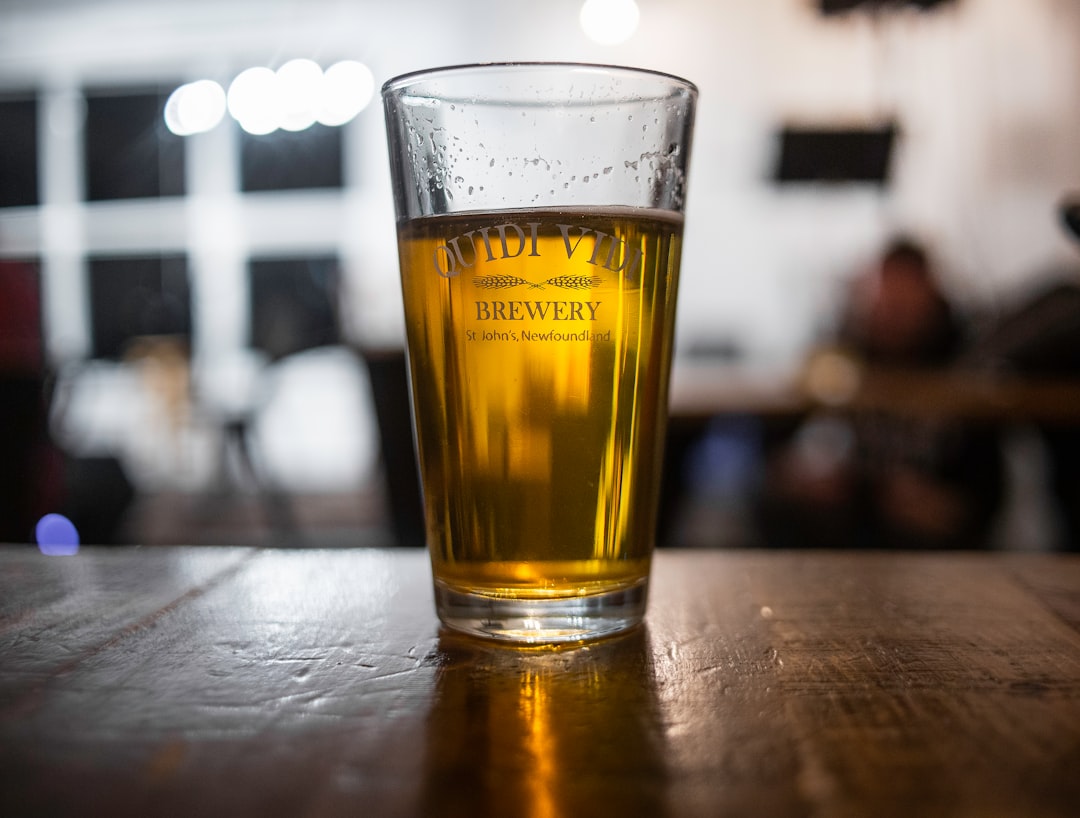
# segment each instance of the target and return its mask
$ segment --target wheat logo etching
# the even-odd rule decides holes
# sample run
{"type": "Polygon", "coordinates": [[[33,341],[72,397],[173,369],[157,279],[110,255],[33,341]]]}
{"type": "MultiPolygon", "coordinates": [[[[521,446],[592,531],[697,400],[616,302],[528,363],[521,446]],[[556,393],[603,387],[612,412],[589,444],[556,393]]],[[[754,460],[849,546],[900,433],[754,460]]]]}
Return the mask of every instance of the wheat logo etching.
{"type": "Polygon", "coordinates": [[[529,289],[544,289],[548,286],[571,290],[585,290],[601,286],[602,280],[599,276],[579,275],[563,275],[550,278],[542,282],[532,282],[519,276],[511,275],[485,275],[473,277],[473,284],[479,288],[491,290],[501,290],[525,285],[529,289]]]}

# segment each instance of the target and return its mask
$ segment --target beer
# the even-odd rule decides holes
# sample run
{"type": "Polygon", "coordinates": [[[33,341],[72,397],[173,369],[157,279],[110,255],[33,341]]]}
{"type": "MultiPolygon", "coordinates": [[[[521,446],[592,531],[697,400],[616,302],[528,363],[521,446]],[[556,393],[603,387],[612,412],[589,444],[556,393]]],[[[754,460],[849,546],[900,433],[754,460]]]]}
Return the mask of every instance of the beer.
{"type": "Polygon", "coordinates": [[[425,499],[427,537],[436,585],[469,595],[499,599],[573,598],[645,586],[654,539],[682,229],[681,213],[617,206],[613,208],[545,208],[425,216],[399,223],[398,236],[419,461],[425,499]]]}
{"type": "Polygon", "coordinates": [[[627,631],[644,617],[656,517],[687,170],[697,92],[693,84],[672,75],[624,67],[565,63],[502,63],[429,69],[391,79],[383,87],[419,459],[438,616],[447,628],[520,646],[579,642],[627,631]]]}

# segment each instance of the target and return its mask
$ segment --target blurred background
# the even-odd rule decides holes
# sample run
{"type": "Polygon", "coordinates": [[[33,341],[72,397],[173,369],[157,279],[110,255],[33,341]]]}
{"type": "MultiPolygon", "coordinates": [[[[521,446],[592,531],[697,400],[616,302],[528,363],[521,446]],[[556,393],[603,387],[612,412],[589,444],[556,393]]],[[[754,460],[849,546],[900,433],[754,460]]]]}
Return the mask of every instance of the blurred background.
{"type": "MultiPolygon", "coordinates": [[[[834,532],[836,485],[820,478],[841,461],[873,457],[887,438],[965,491],[978,483],[979,525],[928,545],[1039,549],[1072,547],[1070,491],[1075,492],[1075,299],[1080,248],[1062,213],[1080,187],[1080,5],[1075,0],[870,2],[846,0],[549,0],[543,3],[472,0],[0,0],[0,364],[3,369],[0,540],[32,541],[35,522],[51,511],[73,520],[84,542],[382,545],[417,541],[415,502],[402,456],[401,308],[384,130],[376,89],[394,74],[442,64],[503,60],[570,60],[629,64],[684,75],[700,87],[678,318],[673,422],[661,535],[663,545],[869,545],[862,520],[834,532]],[[1001,384],[1002,373],[1037,376],[1044,389],[1028,404],[1006,392],[911,419],[911,399],[936,381],[899,389],[900,409],[879,398],[853,420],[848,405],[874,355],[844,334],[862,276],[874,276],[873,294],[890,293],[882,260],[900,236],[926,268],[959,333],[946,354],[888,362],[966,368],[984,389],[1001,384]],[[984,441],[948,467],[957,425],[962,438],[984,441]],[[818,514],[820,538],[793,538],[818,514]],[[307,82],[321,83],[320,108],[311,112],[307,82]],[[263,101],[274,94],[281,119],[268,119],[263,101]],[[877,422],[882,415],[904,416],[901,430],[877,422]]],[[[907,486],[895,503],[951,519],[954,498],[907,486]]]]}

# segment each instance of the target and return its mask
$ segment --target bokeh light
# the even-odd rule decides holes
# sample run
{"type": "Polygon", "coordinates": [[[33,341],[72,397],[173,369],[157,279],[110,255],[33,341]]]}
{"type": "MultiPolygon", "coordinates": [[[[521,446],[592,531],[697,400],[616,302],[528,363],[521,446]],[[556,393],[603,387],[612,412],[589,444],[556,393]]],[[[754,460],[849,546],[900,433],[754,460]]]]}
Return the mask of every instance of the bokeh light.
{"type": "Polygon", "coordinates": [[[71,520],[61,514],[51,513],[43,516],[38,522],[35,528],[35,535],[39,549],[44,554],[50,556],[65,556],[77,554],[79,548],[80,540],[78,532],[71,520]]]}
{"type": "Polygon", "coordinates": [[[354,118],[367,107],[374,95],[375,89],[375,79],[370,69],[365,65],[355,61],[347,60],[336,63],[327,68],[323,76],[321,100],[317,115],[318,122],[330,126],[337,126],[345,124],[354,118]]]}
{"type": "Polygon", "coordinates": [[[283,64],[276,72],[276,82],[278,127],[288,131],[301,131],[313,125],[316,120],[316,109],[322,96],[323,72],[318,64],[309,59],[294,59],[283,64]]]}
{"type": "Polygon", "coordinates": [[[266,135],[278,130],[301,131],[317,123],[329,126],[341,126],[350,121],[366,108],[374,96],[376,83],[371,70],[359,61],[344,60],[332,65],[325,71],[311,59],[298,58],[287,61],[275,71],[267,67],[253,67],[240,72],[229,85],[227,92],[213,80],[200,80],[180,86],[169,96],[164,113],[166,124],[173,133],[185,136],[210,130],[219,123],[227,110],[245,132],[255,135],[266,135]]]}
{"type": "Polygon", "coordinates": [[[169,97],[164,108],[164,116],[167,127],[175,134],[185,136],[208,131],[215,127],[222,119],[226,111],[226,95],[224,90],[218,83],[211,80],[199,80],[179,86],[169,97]]]}
{"type": "Polygon", "coordinates": [[[227,105],[229,113],[246,132],[257,135],[268,134],[278,129],[279,117],[278,77],[275,72],[265,67],[253,67],[242,72],[231,82],[227,96],[227,105]]]}
{"type": "Polygon", "coordinates": [[[586,0],[580,12],[580,23],[585,34],[594,42],[601,45],[615,45],[627,41],[636,31],[639,23],[640,13],[635,0],[586,0]]]}

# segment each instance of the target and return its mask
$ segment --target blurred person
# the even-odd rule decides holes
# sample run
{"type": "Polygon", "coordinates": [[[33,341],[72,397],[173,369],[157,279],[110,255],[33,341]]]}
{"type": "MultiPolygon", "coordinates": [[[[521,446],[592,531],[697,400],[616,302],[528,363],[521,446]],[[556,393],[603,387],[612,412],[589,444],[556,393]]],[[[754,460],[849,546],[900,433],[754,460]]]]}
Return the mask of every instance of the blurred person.
{"type": "Polygon", "coordinates": [[[38,278],[31,266],[13,261],[0,262],[0,542],[31,542],[35,522],[53,506],[60,493],[59,485],[62,469],[59,454],[51,444],[48,429],[47,375],[44,356],[38,278]]]}
{"type": "Polygon", "coordinates": [[[912,417],[890,412],[843,411],[842,405],[858,387],[856,378],[864,366],[915,373],[946,368],[954,362],[965,337],[962,324],[939,285],[926,249],[910,238],[898,238],[887,246],[876,263],[852,281],[831,345],[835,359],[846,362],[851,394],[837,394],[838,410],[813,414],[769,453],[760,517],[766,543],[787,547],[968,548],[984,546],[1003,493],[1003,466],[995,432],[951,418],[912,417]]]}
{"type": "Polygon", "coordinates": [[[50,415],[54,402],[55,374],[46,361],[38,274],[32,266],[14,261],[0,261],[0,543],[35,543],[37,523],[48,513],[59,513],[74,523],[82,542],[109,543],[117,541],[121,517],[133,498],[133,490],[116,458],[105,457],[73,457],[63,451],[51,436],[50,415]]]}
{"type": "Polygon", "coordinates": [[[962,339],[962,329],[956,314],[936,280],[927,254],[921,245],[908,238],[898,238],[887,247],[878,263],[853,280],[836,342],[863,362],[898,367],[926,367],[946,365],[957,352],[962,339]]]}

